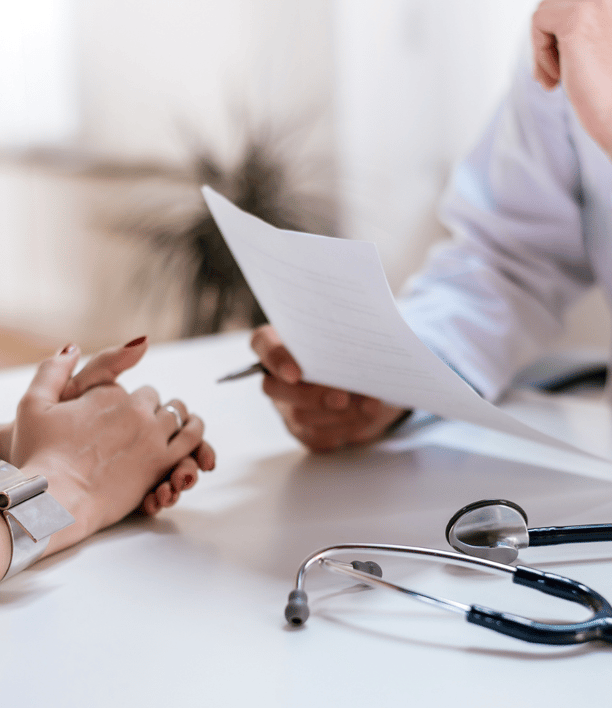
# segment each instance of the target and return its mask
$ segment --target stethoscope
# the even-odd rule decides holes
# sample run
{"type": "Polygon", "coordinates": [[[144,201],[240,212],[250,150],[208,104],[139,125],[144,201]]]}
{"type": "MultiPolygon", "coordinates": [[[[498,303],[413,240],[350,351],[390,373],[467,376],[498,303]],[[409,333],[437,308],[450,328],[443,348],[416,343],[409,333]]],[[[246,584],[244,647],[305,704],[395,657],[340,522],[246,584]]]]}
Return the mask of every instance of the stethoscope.
{"type": "Polygon", "coordinates": [[[463,614],[467,622],[529,642],[556,645],[576,644],[596,640],[612,642],[612,605],[597,592],[575,580],[529,567],[508,565],[518,556],[518,549],[533,545],[548,545],[577,542],[612,540],[612,524],[527,529],[527,515],[517,504],[503,500],[483,500],[466,506],[453,515],[446,529],[447,539],[458,552],[399,545],[373,544],[343,544],[318,550],[303,561],[298,571],[285,611],[287,622],[293,626],[303,625],[309,617],[308,598],[304,588],[306,576],[310,569],[317,566],[345,575],[368,585],[394,591],[445,610],[463,614]],[[514,583],[579,604],[591,610],[593,615],[586,621],[564,624],[542,622],[476,605],[470,605],[418,592],[383,579],[381,567],[372,560],[344,562],[332,556],[355,552],[379,555],[409,555],[449,563],[469,566],[511,576],[514,583]]]}
{"type": "Polygon", "coordinates": [[[505,563],[511,563],[518,557],[519,549],[531,546],[543,546],[585,542],[612,541],[612,524],[580,525],[557,527],[528,528],[528,519],[526,513],[518,504],[502,499],[476,501],[462,508],[453,515],[446,527],[446,538],[450,545],[456,550],[469,555],[505,563]]]}

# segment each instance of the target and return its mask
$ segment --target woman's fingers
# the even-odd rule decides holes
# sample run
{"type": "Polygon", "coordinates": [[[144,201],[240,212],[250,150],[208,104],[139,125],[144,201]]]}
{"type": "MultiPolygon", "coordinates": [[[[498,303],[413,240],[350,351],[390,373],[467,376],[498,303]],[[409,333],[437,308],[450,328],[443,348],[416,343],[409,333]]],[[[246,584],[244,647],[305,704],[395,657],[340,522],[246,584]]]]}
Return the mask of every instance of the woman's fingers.
{"type": "Polygon", "coordinates": [[[189,414],[184,422],[183,427],[170,437],[168,444],[168,450],[171,456],[177,460],[192,454],[203,442],[204,424],[202,420],[199,416],[193,414],[189,414]]]}
{"type": "Polygon", "coordinates": [[[216,462],[216,456],[212,447],[204,440],[203,440],[198,447],[192,454],[196,462],[199,469],[206,472],[211,471],[214,469],[216,462]]]}
{"type": "Polygon", "coordinates": [[[182,429],[189,416],[186,406],[179,399],[173,399],[164,404],[159,407],[156,414],[160,422],[167,434],[167,438],[170,439],[182,429]]]}
{"type": "Polygon", "coordinates": [[[96,355],[67,383],[61,396],[61,400],[71,400],[80,396],[88,390],[96,386],[114,383],[119,375],[128,369],[136,365],[145,354],[148,344],[147,337],[139,337],[121,347],[115,347],[106,349],[96,355]]]}
{"type": "Polygon", "coordinates": [[[191,488],[196,484],[198,476],[198,469],[197,464],[194,458],[190,456],[183,459],[172,472],[169,480],[171,489],[174,493],[178,494],[191,488]]]}
{"type": "Polygon", "coordinates": [[[143,499],[142,510],[149,515],[154,515],[159,512],[162,508],[167,508],[175,504],[178,500],[181,492],[191,488],[197,482],[197,464],[193,457],[187,457],[182,459],[172,472],[169,477],[162,482],[143,499]]]}
{"type": "Polygon", "coordinates": [[[35,375],[19,405],[22,409],[31,407],[37,411],[41,412],[58,403],[63,392],[77,363],[80,353],[79,348],[75,345],[69,345],[56,355],[45,360],[39,365],[35,375]]]}

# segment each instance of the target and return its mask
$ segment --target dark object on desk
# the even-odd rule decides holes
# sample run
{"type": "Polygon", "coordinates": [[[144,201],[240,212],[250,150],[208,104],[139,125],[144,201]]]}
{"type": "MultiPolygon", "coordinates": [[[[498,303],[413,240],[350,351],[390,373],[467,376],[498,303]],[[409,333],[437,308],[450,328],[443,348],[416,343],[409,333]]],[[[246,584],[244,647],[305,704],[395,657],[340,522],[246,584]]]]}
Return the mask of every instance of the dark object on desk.
{"type": "Polygon", "coordinates": [[[534,528],[528,529],[528,520],[526,512],[517,504],[503,499],[493,499],[474,502],[457,511],[448,522],[445,533],[447,541],[454,549],[467,555],[503,563],[512,563],[518,556],[519,550],[531,546],[543,546],[591,542],[612,541],[612,524],[600,524],[534,528]]]}
{"type": "Polygon", "coordinates": [[[595,365],[592,369],[587,369],[573,373],[569,373],[563,378],[542,383],[540,388],[551,393],[569,392],[580,389],[589,388],[604,388],[607,378],[607,366],[603,365],[599,366],[595,365]]]}
{"type": "Polygon", "coordinates": [[[526,642],[559,646],[578,644],[597,640],[612,642],[612,607],[606,599],[594,590],[572,579],[525,566],[514,566],[452,552],[411,546],[380,544],[362,544],[344,543],[317,551],[304,560],[297,573],[294,589],[290,593],[285,615],[289,625],[302,626],[308,618],[309,613],[304,586],[307,572],[317,565],[371,586],[393,591],[431,606],[463,615],[467,622],[526,642]],[[471,605],[424,593],[385,580],[376,573],[366,572],[352,564],[333,559],[333,554],[356,553],[412,556],[422,560],[427,559],[510,575],[513,583],[581,605],[593,613],[587,620],[563,623],[547,623],[477,605],[471,605]]]}
{"type": "Polygon", "coordinates": [[[576,393],[596,389],[600,389],[605,386],[607,377],[607,353],[601,352],[566,351],[551,355],[537,361],[519,373],[511,387],[532,387],[551,393],[576,393]]]}
{"type": "Polygon", "coordinates": [[[247,367],[225,375],[217,380],[217,383],[221,383],[238,380],[258,373],[262,373],[266,375],[270,375],[270,371],[259,362],[257,362],[247,367]]]}

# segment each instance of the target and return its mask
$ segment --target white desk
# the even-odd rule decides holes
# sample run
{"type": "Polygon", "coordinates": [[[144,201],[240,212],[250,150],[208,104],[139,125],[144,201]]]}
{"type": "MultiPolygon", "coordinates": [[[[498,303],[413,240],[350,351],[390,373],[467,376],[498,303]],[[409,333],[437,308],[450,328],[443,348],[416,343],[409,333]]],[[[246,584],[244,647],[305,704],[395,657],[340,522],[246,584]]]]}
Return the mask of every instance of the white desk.
{"type": "MultiPolygon", "coordinates": [[[[445,436],[467,448],[465,429],[446,423],[407,440],[391,440],[375,448],[325,456],[310,456],[287,434],[268,400],[260,392],[257,378],[216,386],[216,377],[253,360],[244,334],[155,347],[136,370],[122,377],[127,389],[154,382],[164,400],[178,395],[207,420],[207,436],[218,452],[218,466],[172,509],[151,520],[128,521],[38,565],[0,586],[0,701],[2,706],[63,708],[109,706],[233,706],[427,706],[606,705],[611,649],[602,644],[557,648],[525,644],[470,625],[460,618],[382,591],[356,591],[351,582],[316,569],[307,581],[312,615],[304,629],[293,630],[284,624],[283,611],[300,560],[321,546],[350,541],[396,543],[446,548],[444,529],[449,516],[465,503],[493,495],[512,499],[527,508],[532,526],[612,520],[612,473],[605,464],[555,455],[501,438],[494,439],[502,461],[442,446],[445,436]],[[525,464],[525,456],[563,468],[576,465],[580,475],[525,464]]],[[[569,604],[514,587],[506,579],[435,564],[379,560],[388,578],[443,596],[552,619],[580,618],[587,614],[569,604]]],[[[520,561],[577,578],[612,599],[611,543],[525,550],[520,561]]],[[[30,377],[30,368],[0,374],[0,419],[9,419],[30,377]]],[[[492,444],[490,436],[473,434],[472,443],[492,444]]]]}

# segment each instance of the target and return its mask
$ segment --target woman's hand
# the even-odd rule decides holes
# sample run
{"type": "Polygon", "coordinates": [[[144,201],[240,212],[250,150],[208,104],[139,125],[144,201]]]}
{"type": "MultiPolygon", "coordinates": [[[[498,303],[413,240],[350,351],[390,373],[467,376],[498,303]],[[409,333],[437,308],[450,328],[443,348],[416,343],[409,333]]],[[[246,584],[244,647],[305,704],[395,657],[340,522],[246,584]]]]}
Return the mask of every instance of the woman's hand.
{"type": "Polygon", "coordinates": [[[264,325],[253,332],[251,345],[270,374],[265,376],[263,386],[264,392],[271,398],[291,433],[312,451],[325,452],[349,446],[369,443],[379,438],[405,413],[404,409],[387,405],[379,400],[337,389],[302,382],[300,368],[285,347],[272,326],[264,325]]]}
{"type": "MultiPolygon", "coordinates": [[[[73,400],[95,386],[115,383],[120,374],[133,367],[142,359],[148,348],[148,341],[146,335],[135,339],[121,347],[111,347],[103,350],[91,358],[78,373],[71,377],[61,395],[61,401],[73,400]]],[[[62,352],[74,351],[75,345],[68,345],[62,352]]]]}
{"type": "Polygon", "coordinates": [[[68,349],[43,362],[18,407],[11,443],[11,462],[29,477],[39,473],[48,479],[50,493],[77,519],[75,524],[52,536],[47,554],[62,549],[119,520],[137,508],[147,493],[167,474],[178,476],[192,483],[197,475],[197,468],[210,469],[214,466],[214,452],[202,438],[204,426],[200,417],[188,413],[181,401],[171,402],[180,411],[184,424],[177,432],[176,415],[159,405],[158,393],[148,386],[129,394],[115,382],[88,388],[79,397],[69,401],[60,400],[78,360],[78,349],[68,349]]]}
{"type": "MultiPolygon", "coordinates": [[[[147,350],[148,342],[146,337],[139,337],[120,347],[107,348],[90,359],[81,370],[70,378],[61,394],[61,401],[73,400],[96,386],[114,384],[119,375],[139,362],[147,350]]],[[[147,492],[140,507],[144,513],[152,515],[176,503],[181,492],[190,488],[197,482],[197,466],[192,459],[186,458],[152,490],[147,492]]],[[[11,457],[11,451],[14,422],[0,426],[0,458],[15,464],[11,457]]],[[[214,452],[205,443],[196,456],[205,469],[212,469],[214,465],[214,452]]],[[[75,345],[67,345],[61,353],[78,355],[79,351],[75,345]]]]}
{"type": "MultiPolygon", "coordinates": [[[[87,390],[97,385],[114,383],[119,375],[128,369],[136,365],[145,354],[148,344],[147,337],[139,337],[122,346],[105,349],[96,355],[76,374],[70,378],[61,396],[61,400],[70,400],[76,398],[87,390]]],[[[12,464],[10,455],[14,425],[14,421],[0,426],[0,458],[12,464]]],[[[75,344],[68,344],[61,353],[75,353],[79,351],[75,344]]]]}

